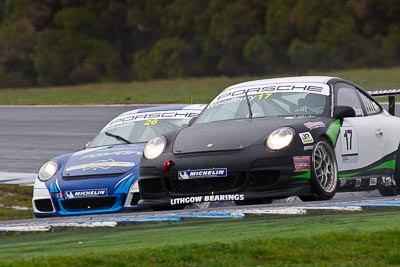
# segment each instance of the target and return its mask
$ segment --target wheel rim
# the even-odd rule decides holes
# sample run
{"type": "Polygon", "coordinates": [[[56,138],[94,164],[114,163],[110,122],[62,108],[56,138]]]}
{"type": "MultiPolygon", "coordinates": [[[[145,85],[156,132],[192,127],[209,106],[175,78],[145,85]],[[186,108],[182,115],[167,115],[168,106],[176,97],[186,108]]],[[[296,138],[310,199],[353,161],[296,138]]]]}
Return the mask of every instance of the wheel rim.
{"type": "Polygon", "coordinates": [[[329,193],[333,192],[336,188],[337,182],[337,171],[336,162],[332,154],[332,150],[328,147],[329,145],[324,142],[320,142],[316,144],[313,154],[313,165],[315,174],[318,182],[320,186],[325,192],[329,193]]]}

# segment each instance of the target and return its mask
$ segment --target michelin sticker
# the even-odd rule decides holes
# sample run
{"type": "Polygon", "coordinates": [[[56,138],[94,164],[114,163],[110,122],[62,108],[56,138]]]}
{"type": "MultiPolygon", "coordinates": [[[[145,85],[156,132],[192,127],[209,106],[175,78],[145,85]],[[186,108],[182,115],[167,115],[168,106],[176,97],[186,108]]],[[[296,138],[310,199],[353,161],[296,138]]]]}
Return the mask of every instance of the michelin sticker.
{"type": "Polygon", "coordinates": [[[107,189],[88,189],[84,190],[81,190],[65,191],[65,198],[69,199],[80,198],[99,197],[107,196],[108,194],[107,189]]]}
{"type": "Polygon", "coordinates": [[[189,204],[193,203],[208,202],[230,201],[243,201],[245,198],[243,194],[228,194],[226,195],[215,195],[195,196],[191,197],[173,198],[170,200],[170,204],[173,205],[189,204]]]}
{"type": "Polygon", "coordinates": [[[178,179],[181,180],[197,178],[208,178],[223,177],[227,177],[227,168],[214,168],[212,169],[203,169],[191,170],[187,170],[179,171],[178,174],[178,179]]]}

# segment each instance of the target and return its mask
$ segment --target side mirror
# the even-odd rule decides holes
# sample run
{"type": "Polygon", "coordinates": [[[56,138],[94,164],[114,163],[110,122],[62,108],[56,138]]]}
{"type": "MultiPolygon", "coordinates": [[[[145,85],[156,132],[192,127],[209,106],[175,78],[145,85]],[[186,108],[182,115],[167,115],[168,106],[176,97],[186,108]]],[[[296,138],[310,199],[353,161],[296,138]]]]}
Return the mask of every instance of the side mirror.
{"type": "Polygon", "coordinates": [[[334,109],[334,114],[333,114],[335,118],[355,117],[356,115],[354,108],[353,108],[349,106],[335,106],[334,109]]]}

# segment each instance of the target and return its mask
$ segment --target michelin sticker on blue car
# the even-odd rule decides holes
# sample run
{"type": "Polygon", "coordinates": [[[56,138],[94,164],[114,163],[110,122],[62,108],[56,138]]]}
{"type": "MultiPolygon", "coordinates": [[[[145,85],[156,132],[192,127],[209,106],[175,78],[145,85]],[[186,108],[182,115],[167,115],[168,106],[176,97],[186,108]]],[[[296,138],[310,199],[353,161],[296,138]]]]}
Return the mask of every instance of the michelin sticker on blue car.
{"type": "Polygon", "coordinates": [[[179,171],[178,173],[178,177],[180,180],[198,178],[210,178],[223,177],[227,177],[227,168],[215,168],[213,169],[203,169],[191,170],[187,170],[179,171]]]}
{"type": "Polygon", "coordinates": [[[66,191],[64,196],[68,199],[79,198],[101,197],[103,197],[108,195],[108,192],[106,188],[102,189],[95,189],[77,190],[66,191]]]}

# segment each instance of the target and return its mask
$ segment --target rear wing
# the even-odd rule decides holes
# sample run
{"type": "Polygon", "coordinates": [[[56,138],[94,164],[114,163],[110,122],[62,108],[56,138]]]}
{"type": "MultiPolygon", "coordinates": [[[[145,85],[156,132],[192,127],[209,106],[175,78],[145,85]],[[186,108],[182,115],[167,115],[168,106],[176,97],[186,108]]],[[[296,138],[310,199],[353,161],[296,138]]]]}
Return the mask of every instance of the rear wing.
{"type": "Polygon", "coordinates": [[[368,91],[368,93],[373,97],[381,97],[388,96],[388,98],[389,104],[388,111],[391,115],[395,115],[395,95],[400,95],[400,89],[378,89],[380,90],[368,91]]]}

